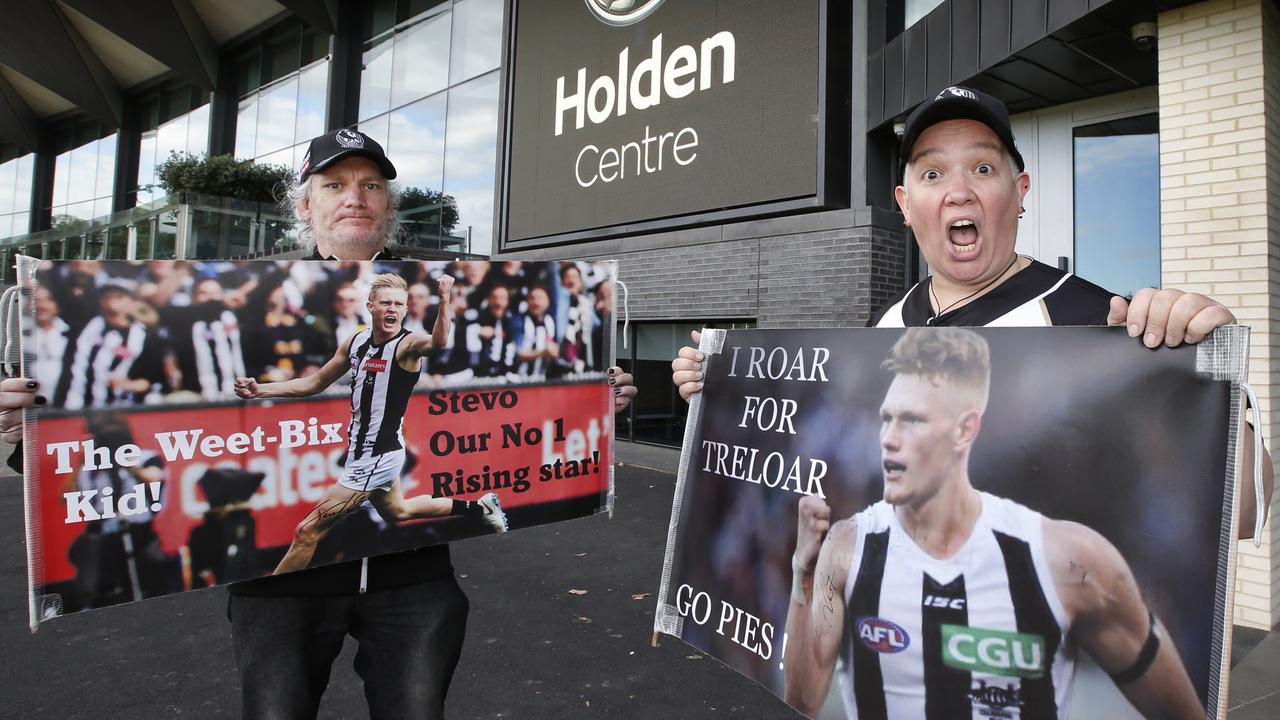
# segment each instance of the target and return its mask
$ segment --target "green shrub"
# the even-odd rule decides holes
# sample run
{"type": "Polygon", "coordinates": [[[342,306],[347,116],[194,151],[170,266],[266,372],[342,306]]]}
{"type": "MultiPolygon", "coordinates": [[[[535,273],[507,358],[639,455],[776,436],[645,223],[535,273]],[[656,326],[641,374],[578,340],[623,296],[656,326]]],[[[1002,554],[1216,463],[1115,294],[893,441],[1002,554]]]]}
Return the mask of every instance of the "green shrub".
{"type": "Polygon", "coordinates": [[[401,192],[398,210],[404,214],[419,208],[438,208],[439,212],[438,216],[431,212],[423,213],[411,213],[410,217],[419,222],[425,221],[439,225],[442,233],[448,235],[454,230],[459,218],[455,198],[438,190],[410,187],[406,187],[401,192]]]}
{"type": "Polygon", "coordinates": [[[294,181],[293,170],[285,166],[256,164],[251,160],[237,160],[230,155],[206,156],[173,151],[166,160],[156,166],[157,183],[168,194],[191,192],[265,203],[277,203],[277,194],[294,181]]]}

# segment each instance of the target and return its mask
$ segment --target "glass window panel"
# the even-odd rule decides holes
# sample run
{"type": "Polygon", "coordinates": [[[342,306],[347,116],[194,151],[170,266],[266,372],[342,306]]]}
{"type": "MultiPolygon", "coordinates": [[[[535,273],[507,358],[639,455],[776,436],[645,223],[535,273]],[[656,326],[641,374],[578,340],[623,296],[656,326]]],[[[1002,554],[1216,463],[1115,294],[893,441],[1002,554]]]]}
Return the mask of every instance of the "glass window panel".
{"type": "Polygon", "coordinates": [[[111,214],[113,202],[111,197],[105,197],[94,200],[90,218],[102,218],[111,214]]]}
{"type": "Polygon", "coordinates": [[[366,16],[367,20],[364,30],[363,39],[372,38],[391,29],[396,24],[396,0],[373,0],[365,3],[370,8],[366,16]]]}
{"type": "MultiPolygon", "coordinates": [[[[383,115],[378,117],[362,121],[358,126],[359,130],[382,145],[385,149],[389,147],[388,136],[388,129],[389,115],[383,115]]],[[[402,170],[401,166],[397,164],[396,166],[398,173],[402,170]]],[[[392,159],[393,165],[395,162],[394,157],[392,159]]]]}
{"type": "Polygon", "coordinates": [[[294,131],[297,108],[298,78],[293,77],[259,93],[257,140],[255,146],[255,157],[285,148],[291,147],[294,143],[294,131]]]}
{"type": "Polygon", "coordinates": [[[207,153],[209,144],[209,129],[210,105],[206,104],[188,114],[188,123],[187,138],[185,147],[188,152],[197,155],[207,153]]]}
{"type": "Polygon", "coordinates": [[[151,130],[156,128],[159,123],[159,102],[158,98],[153,98],[139,103],[138,117],[140,118],[140,127],[145,130],[151,130]]]}
{"type": "Polygon", "coordinates": [[[92,218],[94,201],[90,200],[87,201],[69,204],[59,208],[55,208],[53,214],[53,224],[55,227],[61,224],[64,225],[71,223],[76,220],[88,220],[92,218]]]}
{"type": "Polygon", "coordinates": [[[176,258],[177,216],[176,212],[171,211],[158,216],[155,231],[150,240],[153,259],[172,259],[176,258]]]}
{"type": "Polygon", "coordinates": [[[97,164],[97,177],[96,177],[94,198],[110,197],[113,193],[117,142],[117,135],[113,134],[98,141],[97,164]]]}
{"type": "Polygon", "coordinates": [[[363,120],[386,112],[390,107],[391,77],[393,50],[393,40],[389,35],[364,51],[358,117],[363,120]]]}
{"type": "Polygon", "coordinates": [[[453,196],[457,204],[459,220],[452,234],[465,237],[470,232],[472,253],[488,254],[491,250],[498,111],[498,72],[494,72],[449,90],[448,125],[450,129],[446,141],[444,192],[453,196]]]}
{"type": "Polygon", "coordinates": [[[128,236],[128,227],[120,226],[111,229],[106,232],[108,241],[104,257],[107,259],[126,259],[127,244],[128,236]]]}
{"type": "Polygon", "coordinates": [[[415,18],[431,9],[436,8],[446,3],[448,0],[399,0],[398,7],[398,16],[401,23],[415,18]]]}
{"type": "Polygon", "coordinates": [[[146,202],[142,198],[143,189],[155,182],[156,153],[158,141],[158,130],[145,132],[140,140],[139,162],[138,171],[139,203],[146,202]]]}
{"type": "Polygon", "coordinates": [[[301,51],[300,42],[300,30],[294,30],[288,37],[277,43],[273,43],[266,48],[266,53],[263,59],[264,68],[263,81],[267,83],[290,74],[298,70],[300,66],[301,51]]]}
{"type": "Polygon", "coordinates": [[[453,7],[453,23],[449,77],[451,85],[498,68],[500,63],[503,13],[503,0],[459,0],[453,7]]]}
{"type": "Polygon", "coordinates": [[[258,89],[262,84],[260,70],[260,56],[256,54],[237,63],[237,95],[242,97],[258,89]]]}
{"type": "Polygon", "coordinates": [[[293,148],[289,147],[263,156],[256,159],[255,163],[261,165],[284,165],[292,168],[293,156],[293,148]]]}
{"type": "Polygon", "coordinates": [[[1157,115],[1148,115],[1104,124],[1076,128],[1074,140],[1075,246],[1074,252],[1075,272],[1115,293],[1128,294],[1142,287],[1160,287],[1159,145],[1157,115]]]}
{"type": "Polygon", "coordinates": [[[329,64],[326,62],[317,64],[301,73],[299,77],[299,86],[297,120],[293,141],[308,140],[323,133],[326,128],[325,118],[329,64]]]}
{"type": "Polygon", "coordinates": [[[70,169],[71,152],[67,151],[58,155],[55,159],[54,184],[52,198],[52,205],[57,206],[64,205],[68,200],[68,177],[70,169]]]}
{"type": "Polygon", "coordinates": [[[28,212],[30,208],[34,167],[34,154],[29,154],[17,159],[17,179],[13,206],[15,211],[28,212]]]}
{"type": "Polygon", "coordinates": [[[18,163],[16,159],[0,165],[0,213],[10,213],[17,209],[15,202],[17,192],[18,168],[18,163]]]}
{"type": "MultiPolygon", "coordinates": [[[[293,169],[293,173],[297,175],[298,169],[302,167],[302,157],[307,155],[307,151],[311,146],[311,140],[299,143],[293,146],[293,164],[288,167],[293,169]]],[[[320,136],[320,133],[315,134],[320,136]]]]}
{"type": "Polygon", "coordinates": [[[104,240],[103,233],[99,232],[87,233],[84,239],[84,246],[85,248],[83,257],[87,259],[102,259],[104,240]]]}
{"type": "Polygon", "coordinates": [[[168,159],[171,152],[186,152],[189,120],[185,116],[170,121],[160,126],[157,131],[156,156],[158,161],[162,162],[168,159]]]}
{"type": "Polygon", "coordinates": [[[255,155],[257,119],[257,96],[250,99],[241,101],[238,111],[236,133],[236,140],[234,153],[235,157],[240,159],[251,158],[255,155]]]}
{"type": "Polygon", "coordinates": [[[76,148],[71,151],[68,167],[68,179],[67,201],[73,203],[93,199],[98,159],[95,143],[90,144],[76,148]]]}
{"type": "Polygon", "coordinates": [[[30,232],[30,212],[22,212],[16,213],[12,216],[12,232],[16,235],[24,235],[30,232]]]}
{"type": "MultiPolygon", "coordinates": [[[[648,324],[634,325],[636,361],[631,371],[637,382],[643,382],[646,390],[666,373],[669,381],[671,359],[680,347],[689,343],[689,331],[702,328],[703,323],[691,324],[648,324]]],[[[671,445],[680,444],[687,415],[687,404],[680,399],[674,386],[657,388],[646,398],[637,397],[633,402],[635,439],[671,445]]]]}
{"type": "Polygon", "coordinates": [[[391,108],[398,107],[434,93],[445,88],[448,82],[449,40],[451,13],[445,12],[429,18],[403,31],[396,34],[392,78],[391,108]]]}
{"type": "Polygon", "coordinates": [[[164,106],[162,112],[162,122],[185,115],[190,110],[191,98],[191,93],[189,88],[184,88],[180,90],[164,93],[162,100],[164,106]]]}
{"type": "Polygon", "coordinates": [[[149,222],[143,222],[135,226],[136,230],[136,234],[135,255],[137,259],[151,259],[151,226],[149,222]]]}
{"type": "Polygon", "coordinates": [[[0,215],[0,238],[7,238],[19,233],[13,231],[13,215],[0,215]]]}
{"type": "Polygon", "coordinates": [[[445,129],[447,100],[446,93],[441,93],[395,111],[390,115],[387,151],[398,171],[398,182],[405,188],[414,187],[425,190],[441,190],[443,181],[445,142],[445,129]]]}
{"type": "Polygon", "coordinates": [[[329,41],[328,36],[321,34],[317,31],[311,30],[307,30],[304,34],[302,40],[302,54],[301,63],[305,66],[326,56],[329,52],[329,41]]]}

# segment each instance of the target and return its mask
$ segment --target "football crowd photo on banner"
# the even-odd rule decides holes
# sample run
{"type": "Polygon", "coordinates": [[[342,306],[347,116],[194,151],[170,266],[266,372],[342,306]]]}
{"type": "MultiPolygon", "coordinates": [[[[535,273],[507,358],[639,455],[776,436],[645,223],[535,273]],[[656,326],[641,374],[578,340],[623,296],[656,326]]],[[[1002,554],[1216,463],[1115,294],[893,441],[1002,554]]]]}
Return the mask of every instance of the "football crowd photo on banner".
{"type": "Polygon", "coordinates": [[[29,413],[23,450],[33,627],[52,616],[592,514],[612,507],[613,396],[605,374],[613,359],[614,262],[362,261],[44,261],[21,257],[23,372],[39,382],[49,404],[29,413]]]}
{"type": "MultiPolygon", "coordinates": [[[[682,454],[654,627],[711,654],[814,718],[1105,718],[1217,716],[1225,706],[1234,565],[1235,452],[1248,340],[1247,328],[1221,328],[1202,345],[1150,351],[1119,328],[942,328],[827,330],[705,330],[705,388],[693,399],[682,454]]],[[[1247,478],[1238,492],[1254,492],[1247,478]]]]}

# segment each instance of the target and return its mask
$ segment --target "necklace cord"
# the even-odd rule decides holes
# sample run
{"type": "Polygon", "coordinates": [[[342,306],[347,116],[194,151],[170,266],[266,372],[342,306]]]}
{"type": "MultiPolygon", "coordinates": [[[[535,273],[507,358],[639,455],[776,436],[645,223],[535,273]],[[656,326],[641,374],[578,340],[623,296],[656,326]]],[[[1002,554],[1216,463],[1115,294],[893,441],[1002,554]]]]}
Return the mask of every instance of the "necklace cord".
{"type": "MultiPolygon", "coordinates": [[[[957,300],[944,308],[939,309],[935,314],[931,316],[926,324],[932,324],[933,321],[961,303],[974,297],[989,288],[1001,279],[1017,262],[1020,257],[1020,254],[1015,253],[1010,263],[994,278],[986,284],[977,290],[957,300]]],[[[929,289],[933,304],[940,307],[941,304],[934,288],[934,284],[931,276],[929,284],[929,289]]]]}

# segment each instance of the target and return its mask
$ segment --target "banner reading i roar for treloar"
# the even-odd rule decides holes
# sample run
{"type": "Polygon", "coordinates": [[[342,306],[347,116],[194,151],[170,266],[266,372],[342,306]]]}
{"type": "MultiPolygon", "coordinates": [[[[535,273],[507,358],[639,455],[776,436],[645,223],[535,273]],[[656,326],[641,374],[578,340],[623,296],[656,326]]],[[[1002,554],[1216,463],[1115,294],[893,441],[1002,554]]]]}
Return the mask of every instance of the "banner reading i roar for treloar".
{"type": "Polygon", "coordinates": [[[21,257],[23,374],[36,380],[49,404],[27,413],[23,447],[32,626],[60,614],[588,515],[612,508],[613,395],[605,372],[613,360],[615,262],[44,261],[21,257]]]}
{"type": "MultiPolygon", "coordinates": [[[[757,681],[812,718],[1046,718],[1217,717],[1225,711],[1237,516],[1243,496],[1255,497],[1254,477],[1236,478],[1248,330],[1230,325],[1198,345],[1150,351],[1119,328],[939,328],[831,330],[703,330],[705,388],[690,404],[654,630],[675,635],[757,681]]],[[[1253,531],[1252,511],[1239,511],[1240,519],[1253,531]]]]}

